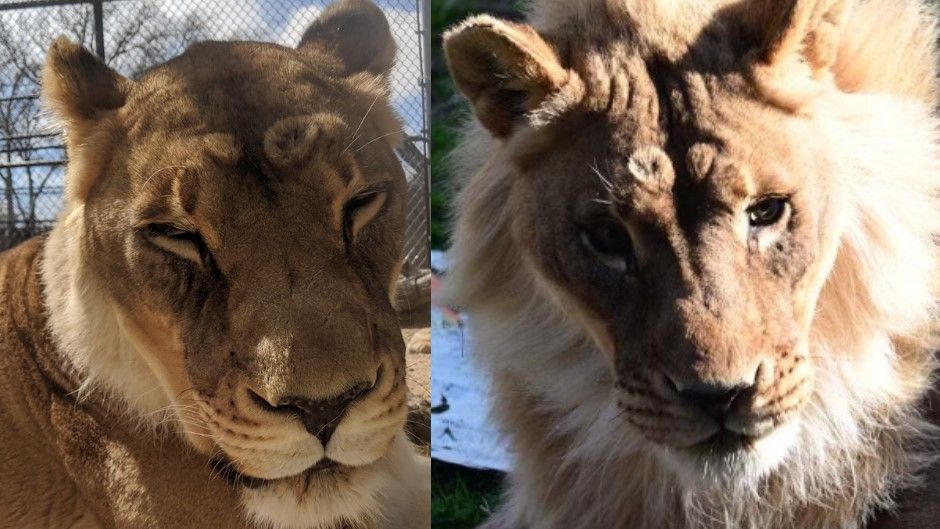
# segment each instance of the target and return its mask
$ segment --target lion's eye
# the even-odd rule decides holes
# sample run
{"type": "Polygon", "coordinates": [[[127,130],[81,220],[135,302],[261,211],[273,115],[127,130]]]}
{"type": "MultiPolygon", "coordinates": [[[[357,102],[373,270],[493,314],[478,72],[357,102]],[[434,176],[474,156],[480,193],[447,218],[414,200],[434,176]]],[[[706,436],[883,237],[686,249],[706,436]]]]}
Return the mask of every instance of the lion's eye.
{"type": "Polygon", "coordinates": [[[632,242],[628,233],[622,225],[612,222],[606,222],[581,228],[581,241],[599,257],[602,262],[609,267],[621,272],[630,273],[635,273],[637,266],[636,258],[632,242]]]}
{"type": "Polygon", "coordinates": [[[207,247],[199,233],[171,224],[159,223],[145,225],[143,232],[147,240],[155,246],[167,252],[192,261],[201,266],[207,261],[209,254],[207,247]]]}
{"type": "Polygon", "coordinates": [[[344,207],[343,212],[343,235],[347,246],[365,225],[377,215],[386,199],[387,193],[381,189],[371,189],[360,193],[348,201],[344,207]]]}
{"type": "Polygon", "coordinates": [[[786,198],[778,197],[769,197],[758,201],[746,210],[751,227],[763,227],[775,224],[781,220],[789,207],[789,203],[786,198]]]}

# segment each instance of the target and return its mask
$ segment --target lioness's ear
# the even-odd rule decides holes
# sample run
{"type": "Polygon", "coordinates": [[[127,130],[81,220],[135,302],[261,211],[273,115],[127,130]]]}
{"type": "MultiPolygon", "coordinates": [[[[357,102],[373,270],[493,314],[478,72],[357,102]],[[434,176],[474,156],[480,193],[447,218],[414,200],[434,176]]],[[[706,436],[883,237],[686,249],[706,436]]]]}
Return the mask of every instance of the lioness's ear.
{"type": "Polygon", "coordinates": [[[452,77],[458,89],[469,99],[480,122],[496,137],[506,137],[525,114],[537,108],[552,95],[561,91],[569,82],[574,74],[562,65],[554,49],[530,26],[499,20],[485,15],[471,18],[444,34],[444,47],[452,77]]]}
{"type": "Polygon", "coordinates": [[[101,126],[109,114],[123,106],[133,85],[132,81],[118,74],[85,49],[61,36],[51,45],[42,75],[42,92],[45,102],[62,124],[69,160],[66,195],[69,202],[84,200],[101,169],[94,164],[101,163],[102,156],[96,156],[87,152],[106,148],[107,141],[95,141],[95,135],[106,134],[107,128],[101,126]]]}
{"type": "Polygon", "coordinates": [[[839,41],[849,7],[850,0],[751,0],[739,5],[746,26],[758,38],[757,60],[765,66],[772,68],[781,68],[798,64],[809,66],[811,76],[815,78],[828,71],[834,64],[838,50],[839,41]]]}
{"type": "MultiPolygon", "coordinates": [[[[64,37],[59,37],[50,47],[42,76],[42,90],[45,101],[58,118],[64,121],[67,129],[80,128],[94,122],[105,112],[119,108],[124,105],[132,81],[115,72],[84,48],[64,37]]],[[[70,134],[74,134],[75,130],[66,130],[70,134]]]]}
{"type": "Polygon", "coordinates": [[[368,0],[342,0],[329,6],[324,12],[305,32],[298,48],[303,49],[307,47],[317,48],[332,54],[340,60],[344,66],[346,75],[364,72],[380,75],[387,75],[393,66],[395,55],[395,44],[386,18],[381,9],[368,0]]]}

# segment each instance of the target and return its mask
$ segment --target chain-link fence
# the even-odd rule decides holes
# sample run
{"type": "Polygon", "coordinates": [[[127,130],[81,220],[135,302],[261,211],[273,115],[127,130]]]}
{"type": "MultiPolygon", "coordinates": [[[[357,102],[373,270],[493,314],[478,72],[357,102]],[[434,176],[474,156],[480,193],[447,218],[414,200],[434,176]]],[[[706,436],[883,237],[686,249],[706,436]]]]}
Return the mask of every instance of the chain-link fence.
{"type": "MultiPolygon", "coordinates": [[[[327,0],[39,0],[28,1],[0,0],[0,251],[51,227],[61,208],[66,155],[61,139],[52,129],[38,97],[40,72],[49,44],[60,34],[86,45],[120,73],[131,76],[181,53],[189,44],[202,40],[257,40],[295,46],[307,27],[328,4],[327,0]]],[[[398,47],[397,63],[392,75],[392,102],[403,121],[407,140],[398,152],[409,183],[406,243],[406,264],[415,269],[428,267],[429,213],[429,174],[427,104],[428,73],[426,35],[428,10],[424,0],[375,0],[387,15],[398,47]]]]}

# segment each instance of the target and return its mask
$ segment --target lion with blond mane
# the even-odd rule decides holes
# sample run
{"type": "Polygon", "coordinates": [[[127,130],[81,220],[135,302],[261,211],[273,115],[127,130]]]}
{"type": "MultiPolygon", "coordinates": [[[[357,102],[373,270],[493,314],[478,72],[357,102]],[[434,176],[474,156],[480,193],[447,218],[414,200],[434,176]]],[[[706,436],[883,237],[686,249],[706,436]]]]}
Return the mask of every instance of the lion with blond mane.
{"type": "Polygon", "coordinates": [[[42,79],[44,98],[63,126],[68,156],[65,211],[50,233],[0,254],[0,527],[60,529],[186,529],[261,527],[280,529],[413,529],[429,526],[429,465],[404,434],[407,409],[404,346],[392,299],[403,251],[405,177],[394,150],[401,138],[400,125],[389,105],[388,79],[396,50],[384,14],[367,0],[344,0],[323,11],[295,49],[257,42],[203,42],[132,80],[117,74],[84,49],[64,38],[52,44],[42,79]]]}
{"type": "Polygon", "coordinates": [[[461,183],[450,273],[450,301],[470,313],[479,360],[492,376],[496,422],[507,436],[515,459],[504,504],[483,527],[490,529],[834,529],[934,527],[939,519],[940,477],[931,454],[937,419],[930,415],[940,222],[935,24],[919,2],[899,0],[718,0],[536,0],[525,24],[474,16],[445,34],[445,47],[454,82],[470,101],[477,120],[466,132],[455,160],[461,183]]]}

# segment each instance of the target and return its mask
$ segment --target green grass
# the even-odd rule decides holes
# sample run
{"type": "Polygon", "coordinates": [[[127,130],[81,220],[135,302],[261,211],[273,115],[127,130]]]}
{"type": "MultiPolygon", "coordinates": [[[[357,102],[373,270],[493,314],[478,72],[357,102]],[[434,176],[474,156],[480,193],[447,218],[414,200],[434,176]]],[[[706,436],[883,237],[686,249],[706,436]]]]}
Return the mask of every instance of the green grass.
{"type": "Polygon", "coordinates": [[[498,472],[476,470],[436,461],[432,462],[432,529],[472,529],[485,520],[499,502],[502,479],[502,475],[498,472]]]}

